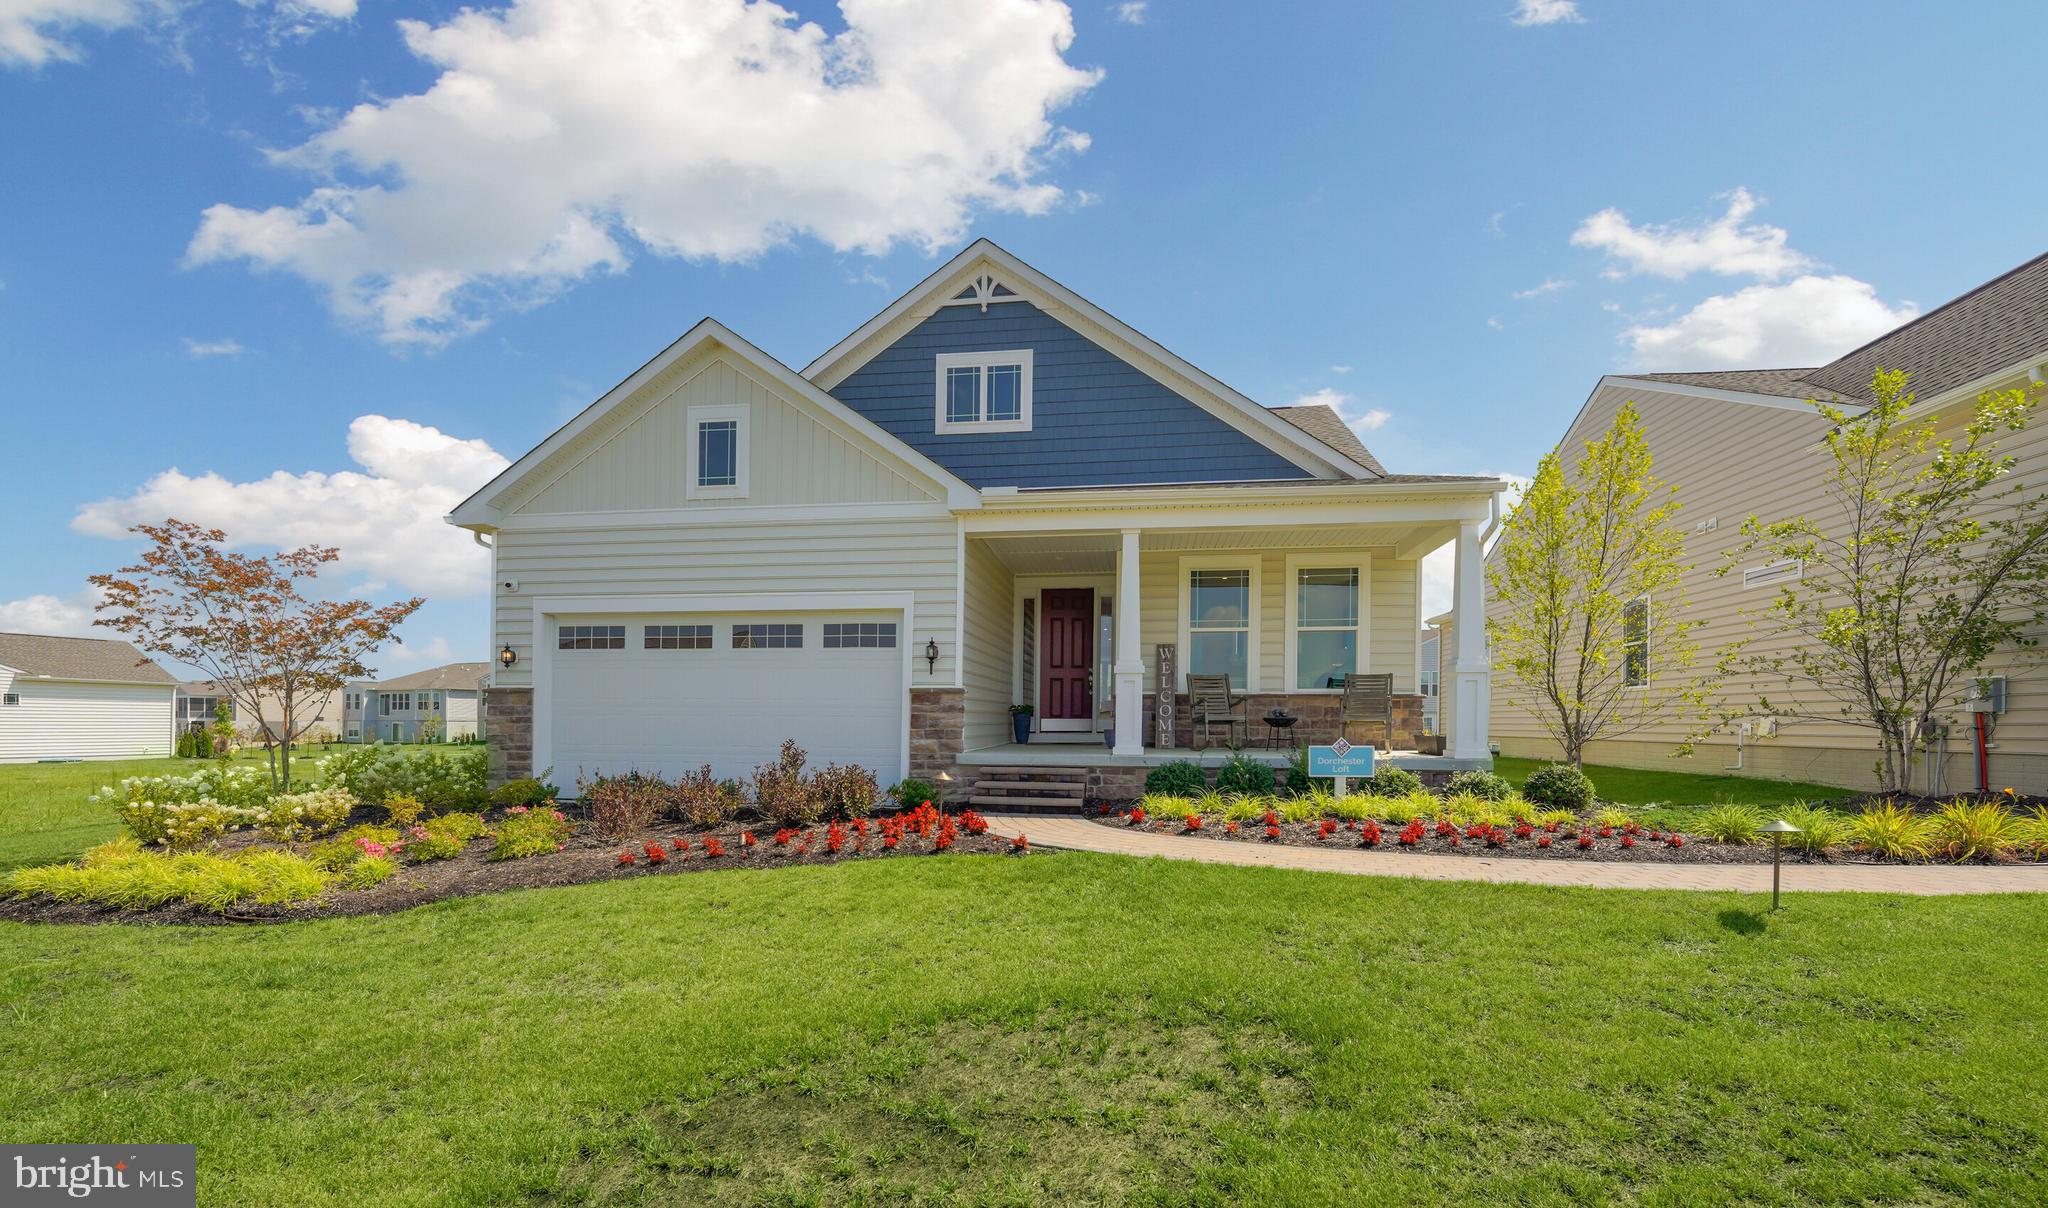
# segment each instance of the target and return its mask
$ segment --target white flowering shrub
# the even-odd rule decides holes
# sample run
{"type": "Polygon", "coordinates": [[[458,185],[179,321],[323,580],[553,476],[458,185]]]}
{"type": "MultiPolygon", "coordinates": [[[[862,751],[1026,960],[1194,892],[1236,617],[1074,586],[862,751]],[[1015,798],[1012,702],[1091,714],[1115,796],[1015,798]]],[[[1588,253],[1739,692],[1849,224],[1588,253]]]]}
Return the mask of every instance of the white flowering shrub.
{"type": "Polygon", "coordinates": [[[276,794],[267,772],[257,766],[209,766],[190,775],[131,777],[96,790],[89,798],[92,803],[112,808],[143,802],[165,804],[211,802],[218,805],[241,808],[259,807],[276,794]]]}
{"type": "Polygon", "coordinates": [[[280,842],[304,840],[339,829],[346,821],[355,804],[355,797],[344,785],[334,785],[323,789],[277,796],[262,807],[259,825],[267,836],[280,842]]]}
{"type": "Polygon", "coordinates": [[[261,811],[255,808],[224,805],[210,798],[197,801],[130,801],[119,806],[119,815],[125,829],[140,843],[178,850],[189,850],[211,843],[227,831],[251,825],[260,819],[261,811]]]}

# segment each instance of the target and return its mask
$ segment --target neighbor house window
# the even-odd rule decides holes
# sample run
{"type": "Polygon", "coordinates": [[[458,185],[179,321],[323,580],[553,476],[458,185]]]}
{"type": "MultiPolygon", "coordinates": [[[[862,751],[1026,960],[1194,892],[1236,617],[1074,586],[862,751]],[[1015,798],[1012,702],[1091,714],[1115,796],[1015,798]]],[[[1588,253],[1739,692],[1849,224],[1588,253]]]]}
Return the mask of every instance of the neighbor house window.
{"type": "Polygon", "coordinates": [[[1357,565],[1321,566],[1292,566],[1292,689],[1313,691],[1340,690],[1347,676],[1357,671],[1361,636],[1361,567],[1357,565]]]}
{"type": "Polygon", "coordinates": [[[827,649],[854,648],[895,648],[897,644],[897,625],[892,622],[861,622],[857,623],[825,623],[823,627],[823,646],[827,649]]]}
{"type": "Polygon", "coordinates": [[[995,352],[947,353],[936,357],[935,431],[939,433],[1025,431],[1032,429],[1033,353],[1029,349],[995,352]]]}
{"type": "Polygon", "coordinates": [[[0,695],[0,706],[9,707],[14,707],[20,705],[20,694],[13,692],[8,692],[0,695]]]}
{"type": "Polygon", "coordinates": [[[1646,595],[1624,605],[1623,632],[1624,683],[1627,687],[1648,685],[1650,678],[1650,601],[1646,595]]]}
{"type": "Polygon", "coordinates": [[[694,406],[688,409],[688,432],[686,498],[744,497],[747,493],[748,465],[748,434],[747,409],[743,403],[694,406]]]}
{"type": "Polygon", "coordinates": [[[1249,691],[1253,609],[1253,572],[1244,568],[1197,568],[1187,571],[1187,645],[1186,672],[1190,675],[1227,674],[1234,689],[1249,691]]]}
{"type": "Polygon", "coordinates": [[[624,650],[625,627],[621,625],[563,625],[558,630],[558,650],[624,650]]]}
{"type": "Polygon", "coordinates": [[[754,623],[750,624],[738,624],[733,627],[733,649],[778,649],[801,648],[803,644],[803,625],[794,623],[754,623]]]}
{"type": "Polygon", "coordinates": [[[649,625],[644,627],[644,648],[652,650],[707,650],[711,648],[712,625],[649,625]]]}
{"type": "Polygon", "coordinates": [[[380,711],[387,714],[410,711],[412,706],[412,697],[410,693],[389,693],[380,695],[381,702],[380,711]]]}

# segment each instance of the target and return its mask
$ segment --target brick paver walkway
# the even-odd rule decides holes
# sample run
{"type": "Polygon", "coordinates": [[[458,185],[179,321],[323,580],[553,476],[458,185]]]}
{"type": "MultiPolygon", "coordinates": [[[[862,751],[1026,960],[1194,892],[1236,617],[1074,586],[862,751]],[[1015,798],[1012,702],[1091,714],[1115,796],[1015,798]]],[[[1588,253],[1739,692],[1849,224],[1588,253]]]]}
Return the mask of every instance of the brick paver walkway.
{"type": "MultiPolygon", "coordinates": [[[[1424,879],[1523,883],[1581,887],[1769,892],[1770,865],[1706,865],[1643,863],[1595,863],[1365,851],[1354,848],[1323,849],[1187,837],[1108,827],[1073,816],[989,814],[990,830],[1008,836],[1025,833],[1032,845],[1135,856],[1156,856],[1205,862],[1424,879]]],[[[1784,886],[1788,892],[1838,891],[1930,895],[2048,891],[2048,865],[1969,866],[1785,865],[1784,886]]]]}

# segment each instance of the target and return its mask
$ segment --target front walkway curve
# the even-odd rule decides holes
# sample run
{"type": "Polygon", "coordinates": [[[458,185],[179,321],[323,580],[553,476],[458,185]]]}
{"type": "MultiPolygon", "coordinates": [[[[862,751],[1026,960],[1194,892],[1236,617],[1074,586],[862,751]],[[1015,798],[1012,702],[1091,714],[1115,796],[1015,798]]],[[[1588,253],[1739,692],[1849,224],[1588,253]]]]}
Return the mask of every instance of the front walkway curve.
{"type": "MultiPolygon", "coordinates": [[[[1422,879],[1521,883],[1577,887],[1769,892],[1771,879],[1770,865],[1595,863],[1365,851],[1354,848],[1323,849],[1177,836],[1105,826],[1073,816],[989,814],[990,829],[1009,837],[1023,833],[1032,845],[1134,856],[1157,856],[1203,862],[1422,879]]],[[[2048,865],[1950,866],[1786,864],[1783,883],[1790,892],[1861,892],[1924,895],[2048,892],[2048,865]]]]}

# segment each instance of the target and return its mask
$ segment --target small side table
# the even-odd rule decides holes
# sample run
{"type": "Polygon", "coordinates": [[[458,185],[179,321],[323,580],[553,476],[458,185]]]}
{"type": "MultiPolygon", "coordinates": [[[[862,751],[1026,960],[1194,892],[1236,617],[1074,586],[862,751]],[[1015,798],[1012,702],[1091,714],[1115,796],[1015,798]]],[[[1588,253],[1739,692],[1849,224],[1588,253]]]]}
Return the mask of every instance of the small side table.
{"type": "Polygon", "coordinates": [[[1292,727],[1296,725],[1300,718],[1281,712],[1270,712],[1260,717],[1267,727],[1266,749],[1275,749],[1291,746],[1290,738],[1292,727]]]}

